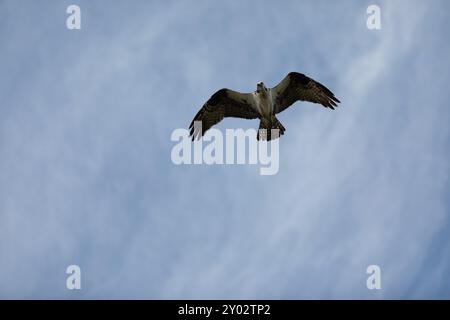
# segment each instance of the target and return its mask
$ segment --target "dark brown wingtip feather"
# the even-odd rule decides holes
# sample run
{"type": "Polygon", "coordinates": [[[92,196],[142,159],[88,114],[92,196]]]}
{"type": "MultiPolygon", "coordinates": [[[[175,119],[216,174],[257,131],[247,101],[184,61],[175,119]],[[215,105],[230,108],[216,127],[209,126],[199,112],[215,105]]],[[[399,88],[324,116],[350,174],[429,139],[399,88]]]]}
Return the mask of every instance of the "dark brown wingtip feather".
{"type": "MultiPolygon", "coordinates": [[[[215,106],[223,99],[228,95],[228,89],[224,88],[223,88],[214,93],[202,107],[197,113],[194,118],[191,122],[188,128],[192,130],[191,131],[190,135],[193,135],[194,131],[194,123],[197,121],[202,121],[203,116],[205,112],[205,108],[209,106],[215,106]]],[[[199,136],[203,136],[203,132],[201,132],[199,136]]],[[[193,141],[194,139],[196,137],[193,137],[193,141]]]]}
{"type": "Polygon", "coordinates": [[[334,110],[338,107],[338,104],[336,104],[341,102],[336,98],[332,92],[328,90],[330,92],[326,92],[330,94],[327,95],[327,103],[330,104],[326,106],[334,110]]]}
{"type": "Polygon", "coordinates": [[[190,137],[191,137],[191,141],[198,140],[199,138],[198,139],[199,134],[195,132],[191,132],[190,137]]]}

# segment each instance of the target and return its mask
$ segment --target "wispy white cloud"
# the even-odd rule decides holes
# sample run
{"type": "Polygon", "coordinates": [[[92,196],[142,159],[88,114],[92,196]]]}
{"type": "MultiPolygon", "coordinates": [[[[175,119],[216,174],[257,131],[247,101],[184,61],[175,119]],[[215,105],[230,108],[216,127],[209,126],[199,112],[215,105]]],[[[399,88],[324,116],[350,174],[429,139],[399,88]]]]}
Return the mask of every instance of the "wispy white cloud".
{"type": "MultiPolygon", "coordinates": [[[[429,251],[447,223],[448,205],[444,196],[448,185],[448,118],[445,85],[448,79],[447,44],[435,52],[444,19],[438,6],[426,7],[418,2],[381,2],[383,24],[380,32],[365,29],[365,3],[328,4],[292,1],[281,6],[250,1],[245,3],[198,1],[195,6],[180,1],[165,5],[138,2],[135,7],[103,2],[80,2],[87,25],[78,34],[65,30],[63,20],[64,6],[50,1],[46,8],[47,19],[29,35],[29,19],[40,13],[31,7],[8,15],[7,25],[24,21],[6,41],[2,59],[10,63],[33,59],[37,62],[8,69],[17,89],[1,94],[5,116],[0,121],[0,212],[0,293],[1,297],[242,298],[356,298],[439,297],[443,294],[425,283],[424,272],[434,273],[432,283],[444,282],[449,259],[433,257],[441,265],[428,267],[429,251]],[[248,92],[259,79],[273,86],[290,70],[302,71],[329,86],[343,102],[340,110],[332,112],[307,104],[297,104],[279,116],[288,131],[281,140],[280,173],[272,177],[260,177],[256,167],[230,166],[175,166],[170,162],[171,130],[188,124],[192,116],[213,91],[225,86],[248,92]],[[76,293],[65,290],[65,266],[78,263],[83,271],[83,292],[76,293]],[[365,270],[368,264],[379,264],[382,269],[383,291],[367,291],[365,270]],[[41,45],[35,52],[22,37],[41,45]]],[[[258,124],[226,119],[218,128],[258,124]]],[[[5,80],[1,80],[3,87],[12,86],[5,80]]],[[[13,8],[13,1],[2,5],[13,8]]]]}

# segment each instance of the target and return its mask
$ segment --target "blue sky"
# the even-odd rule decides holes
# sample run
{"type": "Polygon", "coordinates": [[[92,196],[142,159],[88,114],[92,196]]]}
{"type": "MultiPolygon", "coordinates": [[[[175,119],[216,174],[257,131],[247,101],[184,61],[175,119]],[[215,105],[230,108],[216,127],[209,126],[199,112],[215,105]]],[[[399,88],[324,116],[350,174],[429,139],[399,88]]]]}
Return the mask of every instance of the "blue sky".
{"type": "MultiPolygon", "coordinates": [[[[19,1],[0,1],[0,109],[0,298],[119,298],[160,299],[235,298],[310,299],[450,298],[449,144],[450,50],[447,33],[450,8],[448,1],[282,1],[164,1],[19,1]],[[329,87],[343,103],[337,112],[300,102],[278,116],[287,130],[280,142],[280,171],[275,176],[260,176],[257,166],[175,166],[170,159],[172,130],[186,127],[210,94],[223,87],[249,92],[255,90],[258,80],[274,87],[289,71],[301,71],[329,87]],[[81,6],[83,29],[76,31],[66,29],[66,7],[72,3],[81,6]],[[77,263],[82,269],[82,290],[66,290],[66,266],[77,263]],[[366,289],[366,266],[374,264],[381,266],[382,290],[366,289]],[[366,8],[371,4],[381,6],[382,30],[368,31],[366,8]]],[[[257,128],[257,120],[224,120],[217,128],[257,128]]]]}

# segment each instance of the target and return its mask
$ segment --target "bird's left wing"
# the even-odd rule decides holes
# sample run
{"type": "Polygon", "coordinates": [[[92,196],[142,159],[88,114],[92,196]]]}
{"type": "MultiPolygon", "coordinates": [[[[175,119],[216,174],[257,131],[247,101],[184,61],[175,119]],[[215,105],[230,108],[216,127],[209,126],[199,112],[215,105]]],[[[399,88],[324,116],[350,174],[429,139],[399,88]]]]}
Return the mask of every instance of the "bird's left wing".
{"type": "Polygon", "coordinates": [[[275,87],[271,89],[275,107],[275,113],[280,113],[297,101],[307,101],[320,104],[328,108],[334,109],[340,102],[328,88],[303,74],[294,72],[291,72],[275,87]]]}
{"type": "Polygon", "coordinates": [[[232,117],[248,119],[254,119],[260,117],[254,105],[254,101],[251,93],[242,93],[227,89],[221,89],[211,96],[211,97],[203,106],[196,115],[189,126],[191,139],[199,138],[204,135],[206,131],[219,122],[225,117],[232,117]],[[201,121],[201,129],[193,124],[197,121],[201,121]]]}

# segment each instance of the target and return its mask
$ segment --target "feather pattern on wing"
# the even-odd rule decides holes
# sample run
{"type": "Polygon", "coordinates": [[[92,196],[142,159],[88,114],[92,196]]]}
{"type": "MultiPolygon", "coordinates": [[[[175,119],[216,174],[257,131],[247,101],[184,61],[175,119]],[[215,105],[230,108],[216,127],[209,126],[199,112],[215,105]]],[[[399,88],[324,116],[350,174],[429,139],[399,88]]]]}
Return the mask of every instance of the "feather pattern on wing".
{"type": "Polygon", "coordinates": [[[328,88],[303,74],[295,72],[291,72],[275,87],[271,89],[274,93],[273,97],[274,101],[275,113],[279,113],[286,109],[297,101],[306,101],[320,104],[326,107],[334,110],[340,102],[328,88]]]}
{"type": "Polygon", "coordinates": [[[192,140],[202,137],[206,131],[226,117],[232,117],[248,119],[254,119],[260,117],[254,106],[254,101],[251,94],[247,93],[241,93],[227,89],[221,89],[212,95],[210,99],[206,102],[196,115],[189,126],[190,130],[190,136],[192,136],[192,140]],[[201,129],[193,124],[197,121],[201,121],[201,129]]]}

